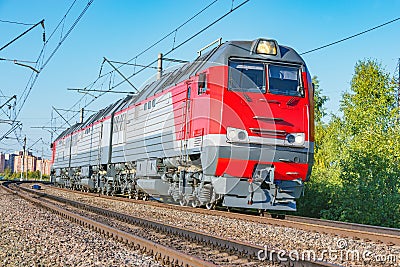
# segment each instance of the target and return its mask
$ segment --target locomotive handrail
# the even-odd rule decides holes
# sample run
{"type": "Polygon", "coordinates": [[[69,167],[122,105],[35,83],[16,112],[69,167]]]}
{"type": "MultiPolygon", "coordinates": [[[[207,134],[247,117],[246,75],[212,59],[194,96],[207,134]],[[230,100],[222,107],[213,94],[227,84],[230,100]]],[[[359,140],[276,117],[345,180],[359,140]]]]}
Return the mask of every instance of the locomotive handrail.
{"type": "Polygon", "coordinates": [[[219,44],[217,45],[221,45],[222,41],[222,36],[221,38],[217,39],[209,44],[202,48],[198,51],[197,51],[199,58],[201,55],[202,51],[203,51],[208,48],[217,43],[219,44]]]}

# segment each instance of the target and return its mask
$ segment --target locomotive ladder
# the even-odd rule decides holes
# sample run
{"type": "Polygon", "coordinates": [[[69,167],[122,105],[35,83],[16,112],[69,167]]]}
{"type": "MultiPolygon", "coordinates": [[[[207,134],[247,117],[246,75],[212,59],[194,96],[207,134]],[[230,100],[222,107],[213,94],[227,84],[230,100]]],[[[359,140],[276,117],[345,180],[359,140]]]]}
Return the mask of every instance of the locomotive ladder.
{"type": "Polygon", "coordinates": [[[98,139],[99,139],[98,143],[97,160],[97,165],[100,166],[101,162],[101,145],[102,141],[103,129],[103,123],[101,123],[101,126],[98,139]]]}
{"type": "Polygon", "coordinates": [[[183,162],[187,162],[188,160],[188,150],[187,148],[188,144],[188,140],[190,128],[189,125],[190,121],[188,117],[189,117],[190,111],[190,102],[191,88],[190,84],[188,84],[187,91],[187,95],[185,99],[182,103],[183,107],[182,106],[183,110],[182,115],[183,115],[182,122],[182,128],[181,135],[182,133],[181,144],[181,161],[183,162]]]}

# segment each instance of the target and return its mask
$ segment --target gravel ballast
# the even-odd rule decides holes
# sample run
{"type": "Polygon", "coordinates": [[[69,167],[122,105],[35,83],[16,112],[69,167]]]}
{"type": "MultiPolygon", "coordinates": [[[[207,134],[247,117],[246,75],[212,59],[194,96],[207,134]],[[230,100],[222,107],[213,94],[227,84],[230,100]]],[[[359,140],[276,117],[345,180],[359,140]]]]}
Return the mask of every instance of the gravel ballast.
{"type": "Polygon", "coordinates": [[[0,266],[150,266],[162,266],[153,260],[152,257],[144,255],[130,247],[109,238],[104,237],[98,233],[82,227],[43,209],[41,209],[22,199],[17,196],[0,189],[0,200],[1,204],[0,213],[0,266]]]}
{"type": "Polygon", "coordinates": [[[322,258],[326,261],[344,266],[400,266],[400,247],[357,239],[307,231],[294,228],[270,225],[268,224],[251,222],[243,220],[228,218],[221,216],[200,214],[195,212],[190,212],[127,202],[117,201],[95,197],[85,196],[72,192],[60,191],[54,188],[48,187],[43,192],[56,195],[116,211],[144,218],[148,218],[169,224],[200,231],[222,237],[226,237],[267,247],[268,254],[272,248],[286,251],[284,257],[288,258],[290,252],[293,250],[292,257],[296,258],[297,254],[301,259],[303,252],[307,258],[308,251],[314,252],[316,259],[322,258]]]}

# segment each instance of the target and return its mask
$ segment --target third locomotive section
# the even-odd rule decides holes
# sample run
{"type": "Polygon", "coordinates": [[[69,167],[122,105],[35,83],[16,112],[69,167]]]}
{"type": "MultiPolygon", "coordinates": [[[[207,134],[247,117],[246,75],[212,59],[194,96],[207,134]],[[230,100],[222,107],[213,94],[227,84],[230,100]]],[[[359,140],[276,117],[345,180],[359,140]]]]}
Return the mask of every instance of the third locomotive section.
{"type": "Polygon", "coordinates": [[[304,184],[310,175],[313,159],[314,144],[313,135],[313,90],[309,73],[303,60],[292,48],[280,45],[274,40],[258,39],[253,41],[230,41],[222,44],[187,64],[168,72],[160,73],[157,80],[149,83],[136,95],[127,96],[63,132],[52,144],[53,154],[52,180],[60,186],[109,194],[124,194],[137,198],[151,197],[196,206],[204,205],[210,208],[217,204],[225,206],[249,209],[295,211],[296,200],[302,193],[304,184]]]}

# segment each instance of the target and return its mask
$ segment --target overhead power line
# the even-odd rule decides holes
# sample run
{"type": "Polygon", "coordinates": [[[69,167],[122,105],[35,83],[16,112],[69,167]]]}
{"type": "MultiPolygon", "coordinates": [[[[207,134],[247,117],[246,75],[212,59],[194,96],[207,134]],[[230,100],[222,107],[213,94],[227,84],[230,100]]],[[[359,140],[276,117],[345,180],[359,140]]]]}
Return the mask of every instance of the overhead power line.
{"type": "MultiPolygon", "coordinates": [[[[145,53],[172,35],[176,35],[174,37],[174,44],[177,31],[204,12],[217,2],[220,0],[215,0],[209,4],[201,10],[192,16],[173,30],[152,44],[140,52],[134,57],[125,62],[119,62],[121,65],[116,68],[119,69],[124,66],[127,65],[131,65],[130,62],[137,59],[137,58],[145,53]]],[[[110,71],[104,74],[101,74],[101,69],[99,75],[97,79],[87,86],[84,88],[89,88],[95,84],[99,79],[110,74],[116,70],[114,70],[110,71]]],[[[144,67],[148,68],[151,66],[147,66],[136,64],[136,62],[135,62],[134,66],[144,67]]],[[[76,102],[80,102],[84,97],[82,97],[76,102]]],[[[74,106],[78,104],[76,103],[75,102],[74,106]]],[[[114,61],[109,61],[112,62],[114,61]]]]}
{"type": "Polygon", "coordinates": [[[12,97],[7,100],[4,104],[0,105],[0,109],[4,107],[6,105],[11,101],[14,99],[15,101],[17,98],[16,94],[15,96],[14,94],[12,97]]]}
{"type": "Polygon", "coordinates": [[[25,67],[29,68],[34,71],[34,72],[39,73],[40,71],[29,65],[28,65],[21,63],[17,62],[19,61],[14,61],[14,64],[25,67]]]}
{"type": "MultiPolygon", "coordinates": [[[[65,35],[60,38],[55,49],[51,52],[49,57],[45,60],[44,55],[45,57],[45,49],[49,41],[53,36],[62,23],[66,18],[66,17],[71,10],[77,0],[74,0],[73,2],[59,23],[50,36],[46,41],[43,34],[43,40],[44,42],[43,47],[37,59],[35,67],[31,67],[33,71],[26,85],[24,90],[21,95],[18,102],[19,106],[18,110],[15,113],[13,120],[16,121],[20,113],[26,102],[26,101],[36,82],[40,73],[46,66],[52,58],[62,44],[80,20],[94,0],[89,0],[85,8],[75,20],[70,28],[65,35]],[[34,71],[38,70],[39,72],[34,71]]],[[[10,131],[4,136],[6,136],[12,132],[14,132],[17,138],[20,138],[14,130],[20,129],[21,124],[16,127],[12,127],[10,131]]]]}
{"type": "Polygon", "coordinates": [[[125,81],[134,88],[137,93],[140,91],[129,81],[130,80],[126,78],[122,73],[122,72],[119,71],[118,68],[117,68],[105,57],[104,56],[104,61],[108,63],[108,65],[109,63],[111,67],[114,68],[115,71],[122,76],[125,81]]]}
{"type": "MultiPolygon", "coordinates": [[[[243,6],[245,4],[249,2],[251,0],[246,0],[237,6],[233,8],[217,19],[188,38],[184,41],[179,44],[175,47],[174,47],[164,54],[163,55],[163,56],[167,56],[175,50],[179,48],[208,29],[236,10],[243,6]]],[[[128,80],[138,74],[158,61],[158,59],[156,59],[138,71],[127,77],[128,80]]],[[[110,90],[114,89],[119,86],[125,82],[125,80],[121,81],[121,82],[110,88],[110,90]]]]}
{"type": "MultiPolygon", "coordinates": [[[[14,125],[13,123],[11,129],[2,136],[0,137],[0,141],[7,137],[7,136],[15,130],[20,127],[22,127],[22,123],[19,122],[15,123],[17,121],[14,121],[14,125]]],[[[18,140],[18,137],[17,138],[18,140]]]]}
{"type": "MultiPolygon", "coordinates": [[[[208,29],[233,12],[241,7],[245,4],[251,0],[246,0],[237,6],[232,8],[227,12],[223,15],[199,31],[182,42],[178,45],[174,47],[163,55],[166,56],[182,46],[208,29]]],[[[158,41],[141,52],[136,56],[126,62],[122,65],[117,68],[119,68],[135,59],[159,43],[164,40],[169,36],[175,33],[175,30],[165,36],[158,41]]],[[[110,88],[106,91],[102,93],[95,97],[83,106],[84,109],[91,104],[97,99],[112,90],[119,86],[127,80],[124,79],[123,81],[110,88]]],[[[181,28],[194,18],[203,12],[212,5],[219,0],[215,0],[210,4],[197,13],[185,22],[175,29],[181,28]]],[[[144,65],[141,69],[130,76],[126,78],[129,79],[143,71],[143,70],[148,68],[155,63],[158,59],[146,65],[144,65]]],[[[95,84],[99,79],[111,73],[111,72],[101,75],[93,82],[89,85],[84,88],[89,88],[95,84]]],[[[83,95],[71,108],[72,110],[84,97],[83,95]]],[[[74,114],[69,120],[73,120],[78,114],[74,114]]],[[[60,126],[63,127],[68,123],[65,123],[60,126]]]]}
{"type": "Polygon", "coordinates": [[[145,49],[134,57],[129,60],[125,63],[118,67],[119,68],[132,61],[152,48],[170,36],[174,34],[180,29],[209,8],[217,2],[220,0],[215,0],[195,14],[172,31],[145,49]]]}
{"type": "Polygon", "coordinates": [[[0,58],[0,61],[3,61],[16,62],[29,63],[34,64],[38,62],[34,61],[36,62],[32,61],[22,60],[14,59],[0,58]]]}
{"type": "Polygon", "coordinates": [[[305,52],[300,53],[300,55],[304,55],[321,49],[337,44],[342,42],[353,38],[374,30],[387,25],[395,22],[399,20],[400,20],[400,17],[397,18],[392,20],[384,23],[380,25],[368,29],[364,31],[350,36],[339,40],[317,48],[309,50],[305,52]]]}
{"type": "Polygon", "coordinates": [[[64,36],[59,42],[58,44],[47,59],[40,68],[41,71],[48,63],[52,58],[57,51],[61,45],[69,35],[86,12],[94,0],[89,0],[89,1],[83,10],[74,22],[70,28],[64,36]]]}
{"type": "MultiPolygon", "coordinates": [[[[145,53],[166,39],[170,36],[174,34],[175,34],[174,39],[174,43],[175,41],[176,32],[181,28],[208,9],[217,2],[220,0],[215,0],[209,4],[201,10],[192,16],[169,33],[164,36],[142,51],[136,55],[136,56],[125,62],[119,62],[117,63],[122,64],[116,68],[119,69],[123,66],[126,65],[131,65],[130,62],[134,60],[135,60],[135,64],[136,66],[149,68],[149,66],[147,66],[136,64],[136,59],[141,55],[145,53]]],[[[101,74],[102,67],[104,63],[104,60],[101,66],[100,70],[99,77],[89,85],[85,86],[85,88],[92,88],[98,81],[100,79],[110,74],[116,70],[113,70],[104,74],[101,74]]],[[[75,108],[86,96],[87,95],[84,95],[78,99],[70,108],[71,109],[75,108]]],[[[103,92],[103,93],[93,99],[86,105],[84,106],[86,107],[91,104],[94,100],[108,92],[103,92]]],[[[112,62],[114,61],[109,61],[112,62]]],[[[116,63],[118,62],[113,62],[116,63]]]]}
{"type": "MultiPolygon", "coordinates": [[[[81,92],[79,93],[96,92],[104,92],[111,93],[124,94],[128,94],[132,95],[135,93],[128,91],[116,91],[100,90],[94,89],[76,88],[67,88],[67,90],[76,91],[81,92]]],[[[71,111],[69,110],[63,110],[66,111],[71,111]]],[[[63,109],[59,109],[57,110],[61,110],[63,109]]]]}
{"type": "Polygon", "coordinates": [[[2,47],[1,46],[0,51],[4,49],[20,38],[33,29],[40,24],[43,28],[44,30],[44,19],[39,22],[35,24],[31,27],[12,40],[2,47]]]}
{"type": "Polygon", "coordinates": [[[32,24],[20,22],[12,21],[4,20],[0,20],[0,22],[4,23],[15,24],[29,26],[35,25],[36,24],[32,24]]]}
{"type": "MultiPolygon", "coordinates": [[[[111,63],[121,64],[125,65],[134,66],[141,67],[145,67],[145,66],[141,64],[131,63],[116,61],[110,60],[111,63]]],[[[156,69],[158,68],[156,67],[150,67],[156,69]]]]}
{"type": "MultiPolygon", "coordinates": [[[[45,42],[42,48],[36,61],[36,65],[35,67],[39,68],[39,61],[42,57],[42,64],[43,62],[45,49],[47,45],[54,35],[55,33],[67,16],[72,9],[76,2],[76,0],[74,0],[72,4],[71,4],[66,12],[63,17],[50,35],[45,42]]],[[[37,72],[35,77],[33,71],[26,85],[24,90],[21,95],[21,99],[24,96],[27,91],[29,91],[28,92],[25,98],[24,97],[23,103],[20,108],[16,116],[18,115],[24,104],[34,85],[35,84],[39,74],[37,72]]],[[[42,70],[41,68],[40,71],[42,70]]]]}
{"type": "MultiPolygon", "coordinates": [[[[34,78],[28,91],[23,100],[21,105],[18,110],[17,115],[18,116],[26,101],[34,85],[35,84],[39,74],[46,66],[58,50],[65,40],[69,35],[83,16],[86,12],[87,10],[94,0],[90,0],[87,4],[83,10],[74,22],[70,28],[64,36],[59,42],[50,55],[42,65],[40,66],[39,71],[34,78]]],[[[70,8],[69,10],[66,12],[69,12],[70,8]]]]}

